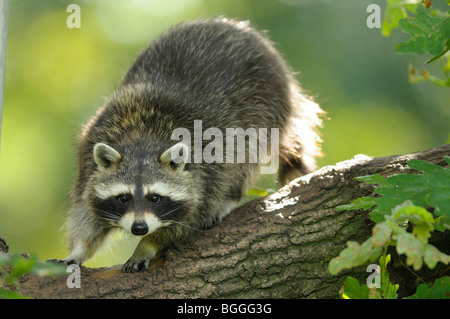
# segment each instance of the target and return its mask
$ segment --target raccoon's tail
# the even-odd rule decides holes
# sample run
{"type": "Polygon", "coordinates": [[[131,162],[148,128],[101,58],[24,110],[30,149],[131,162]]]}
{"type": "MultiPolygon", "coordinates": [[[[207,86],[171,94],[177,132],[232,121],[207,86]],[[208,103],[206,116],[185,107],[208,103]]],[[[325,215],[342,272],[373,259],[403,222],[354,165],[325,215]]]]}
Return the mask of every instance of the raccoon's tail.
{"type": "Polygon", "coordinates": [[[287,127],[280,144],[279,153],[280,157],[278,175],[278,180],[281,185],[285,185],[290,181],[296,178],[309,173],[316,169],[316,158],[322,155],[320,146],[321,140],[319,133],[319,129],[322,123],[321,117],[325,112],[309,97],[303,94],[297,82],[293,79],[290,89],[291,115],[287,127]]]}

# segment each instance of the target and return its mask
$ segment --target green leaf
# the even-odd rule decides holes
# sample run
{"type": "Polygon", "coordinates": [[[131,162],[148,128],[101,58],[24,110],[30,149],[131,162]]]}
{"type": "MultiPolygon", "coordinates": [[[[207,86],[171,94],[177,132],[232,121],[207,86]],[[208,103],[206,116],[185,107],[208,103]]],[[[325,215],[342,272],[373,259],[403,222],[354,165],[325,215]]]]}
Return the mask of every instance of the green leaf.
{"type": "Polygon", "coordinates": [[[377,211],[373,211],[369,213],[370,219],[371,220],[376,223],[380,223],[384,221],[385,219],[385,214],[381,212],[377,211]]]}
{"type": "Polygon", "coordinates": [[[414,223],[415,225],[412,232],[418,239],[424,243],[427,243],[433,229],[434,220],[433,215],[424,208],[417,206],[413,206],[411,201],[407,201],[402,205],[397,206],[393,211],[393,220],[399,224],[400,224],[408,220],[414,223]]]}
{"type": "Polygon", "coordinates": [[[382,247],[373,247],[371,243],[371,239],[370,238],[361,245],[359,243],[351,241],[347,242],[347,248],[341,251],[338,257],[331,260],[329,264],[329,270],[331,274],[335,275],[344,269],[349,269],[355,267],[360,266],[364,264],[368,261],[374,261],[381,255],[382,251],[382,247]]]}
{"type": "Polygon", "coordinates": [[[349,204],[345,205],[341,205],[336,207],[336,210],[340,211],[347,210],[356,210],[361,209],[365,210],[369,209],[373,206],[375,205],[375,198],[371,197],[362,197],[354,200],[349,204]]]}
{"type": "Polygon", "coordinates": [[[444,18],[431,16],[423,5],[417,7],[415,17],[409,17],[401,19],[398,24],[402,31],[411,35],[411,39],[403,43],[397,44],[395,51],[399,54],[411,53],[422,54],[428,51],[431,55],[439,55],[443,50],[447,39],[450,38],[450,18],[444,18]]]}
{"type": "Polygon", "coordinates": [[[45,262],[38,261],[30,270],[30,272],[39,276],[53,276],[66,275],[67,273],[67,267],[63,264],[54,263],[50,262],[45,262]]]}
{"type": "Polygon", "coordinates": [[[409,167],[422,172],[427,173],[439,172],[440,173],[443,169],[441,166],[424,161],[413,159],[408,162],[409,167]]]}
{"type": "Polygon", "coordinates": [[[263,197],[267,195],[269,191],[270,190],[265,189],[255,188],[251,188],[247,190],[246,193],[247,196],[256,196],[263,197]]]}
{"type": "Polygon", "coordinates": [[[382,247],[387,244],[388,244],[391,239],[391,234],[392,232],[388,224],[384,223],[380,223],[376,225],[375,225],[372,230],[373,235],[371,238],[371,242],[372,246],[377,247],[382,247]]]}
{"type": "Polygon", "coordinates": [[[360,285],[357,279],[354,278],[350,276],[349,275],[344,283],[344,291],[342,295],[343,299],[368,299],[369,297],[369,291],[370,289],[365,285],[360,285]]]}
{"type": "Polygon", "coordinates": [[[389,274],[387,270],[387,266],[391,259],[391,257],[389,254],[385,256],[387,257],[381,256],[380,259],[380,266],[381,272],[380,276],[381,282],[381,286],[382,296],[386,299],[397,299],[398,295],[397,292],[399,288],[398,284],[393,285],[390,281],[389,276],[389,274]]]}
{"type": "Polygon", "coordinates": [[[432,225],[431,227],[430,227],[424,223],[417,224],[419,225],[414,226],[412,233],[416,236],[417,239],[424,243],[427,243],[430,236],[433,229],[432,225]]]}
{"type": "Polygon", "coordinates": [[[442,232],[447,231],[445,230],[450,229],[450,220],[443,216],[436,218],[434,224],[435,230],[442,232]]]}
{"type": "Polygon", "coordinates": [[[446,45],[443,51],[437,55],[433,57],[433,58],[426,62],[426,64],[428,64],[435,61],[443,56],[449,51],[450,51],[450,39],[448,39],[446,43],[446,45]]]}
{"type": "Polygon", "coordinates": [[[450,294],[449,296],[450,288],[450,277],[443,277],[438,279],[437,279],[433,285],[422,284],[418,286],[416,292],[415,296],[409,297],[405,299],[450,299],[450,294]]]}
{"type": "Polygon", "coordinates": [[[407,266],[413,266],[414,270],[418,270],[422,267],[423,261],[432,270],[439,261],[447,265],[450,261],[450,256],[447,255],[441,252],[435,247],[432,245],[423,243],[422,241],[418,239],[412,234],[402,231],[393,236],[393,239],[397,240],[396,247],[398,254],[405,254],[407,257],[407,266]]]}
{"type": "Polygon", "coordinates": [[[387,0],[387,4],[386,9],[384,13],[384,18],[381,29],[382,36],[388,37],[395,28],[397,28],[400,20],[407,17],[407,8],[410,12],[414,12],[416,7],[418,3],[404,4],[403,0],[387,0]]]}
{"type": "MultiPolygon", "coordinates": [[[[406,255],[406,264],[418,271],[424,263],[430,268],[434,268],[439,261],[447,265],[450,261],[450,256],[441,252],[433,246],[428,244],[428,240],[435,227],[442,231],[449,228],[450,203],[448,203],[450,194],[450,169],[423,161],[412,160],[407,163],[412,168],[422,173],[420,174],[401,174],[386,178],[379,175],[364,176],[356,179],[370,183],[375,184],[375,191],[382,196],[378,198],[368,197],[354,200],[351,204],[339,206],[339,210],[370,209],[375,203],[375,207],[371,213],[371,219],[377,223],[372,230],[372,236],[363,243],[347,242],[347,247],[335,258],[329,262],[329,272],[334,275],[345,269],[361,266],[369,261],[375,261],[389,245],[395,246],[398,254],[406,255]],[[407,232],[404,226],[405,222],[411,222],[413,226],[412,233],[407,232]],[[434,213],[441,216],[437,219],[424,207],[434,207],[434,213]]],[[[384,274],[385,286],[381,292],[370,291],[369,297],[395,298],[399,285],[390,285],[388,274],[384,274]]],[[[388,261],[380,259],[380,263],[387,265],[388,261]]],[[[450,164],[450,157],[443,158],[450,164]]]]}
{"type": "Polygon", "coordinates": [[[441,252],[435,247],[433,245],[427,244],[425,247],[424,260],[425,264],[429,267],[427,268],[433,269],[436,265],[439,262],[443,262],[441,263],[448,264],[450,261],[450,256],[447,255],[441,252]]]}
{"type": "Polygon", "coordinates": [[[13,268],[10,274],[13,278],[18,278],[24,274],[29,273],[32,267],[35,265],[36,261],[35,259],[31,258],[28,259],[23,257],[19,255],[12,256],[12,260],[13,268]]]}
{"type": "Polygon", "coordinates": [[[1,288],[0,289],[0,299],[32,299],[32,297],[28,296],[21,295],[17,292],[16,291],[8,290],[1,288]]]}
{"type": "Polygon", "coordinates": [[[38,260],[38,258],[34,256],[29,256],[27,259],[20,255],[15,255],[11,257],[4,253],[0,253],[0,265],[8,266],[12,267],[9,277],[11,282],[23,275],[27,273],[32,273],[41,276],[47,276],[66,275],[66,266],[61,264],[46,262],[45,263],[38,260]]]}
{"type": "Polygon", "coordinates": [[[376,206],[371,215],[371,220],[378,222],[382,221],[378,214],[386,214],[391,212],[396,206],[401,204],[408,200],[412,201],[413,205],[424,207],[430,206],[435,208],[434,213],[439,216],[445,216],[450,220],[450,169],[423,161],[413,160],[408,162],[408,166],[419,171],[423,172],[423,174],[403,174],[392,176],[385,182],[396,187],[378,187],[374,190],[379,194],[384,196],[380,198],[376,198],[376,206]],[[378,216],[376,221],[372,216],[378,216]]]}
{"type": "Polygon", "coordinates": [[[345,210],[368,209],[376,205],[376,206],[369,214],[372,221],[379,223],[384,221],[384,215],[389,213],[397,206],[409,200],[416,206],[426,207],[429,206],[435,208],[435,214],[439,216],[445,216],[450,220],[450,169],[426,162],[427,161],[411,160],[407,163],[410,167],[424,173],[422,174],[401,174],[386,178],[377,174],[367,176],[357,177],[357,180],[371,184],[379,185],[375,188],[375,192],[383,196],[379,198],[365,197],[353,200],[350,204],[338,206],[337,210],[345,210]]]}
{"type": "Polygon", "coordinates": [[[357,179],[358,181],[365,182],[371,184],[376,184],[382,186],[392,186],[386,178],[378,174],[374,174],[372,175],[362,176],[354,178],[357,179]]]}
{"type": "Polygon", "coordinates": [[[419,270],[422,266],[423,262],[423,258],[425,246],[422,242],[416,239],[414,235],[410,234],[405,231],[398,234],[393,237],[396,241],[397,239],[396,248],[398,254],[405,254],[407,257],[407,262],[406,260],[408,266],[413,266],[414,270],[419,270]]]}
{"type": "Polygon", "coordinates": [[[434,187],[436,188],[436,192],[433,192],[427,195],[426,201],[428,205],[435,208],[435,214],[439,216],[439,215],[444,216],[448,218],[450,218],[450,194],[449,190],[447,186],[443,186],[438,189],[439,185],[435,184],[434,187]]]}
{"type": "Polygon", "coordinates": [[[390,180],[398,185],[396,188],[385,188],[385,187],[374,189],[378,194],[383,195],[382,197],[377,199],[376,203],[377,207],[373,211],[383,214],[389,213],[397,206],[410,199],[415,205],[422,206],[426,206],[425,197],[426,193],[426,189],[423,185],[419,184],[421,181],[420,176],[416,175],[398,175],[390,178],[390,180]]]}

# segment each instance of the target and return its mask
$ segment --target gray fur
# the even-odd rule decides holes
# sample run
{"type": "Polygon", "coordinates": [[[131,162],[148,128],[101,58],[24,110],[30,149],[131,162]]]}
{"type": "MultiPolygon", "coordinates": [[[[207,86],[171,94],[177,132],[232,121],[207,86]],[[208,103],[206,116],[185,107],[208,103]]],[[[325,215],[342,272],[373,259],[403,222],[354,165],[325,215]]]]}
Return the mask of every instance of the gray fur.
{"type": "MultiPolygon", "coordinates": [[[[312,171],[315,167],[314,158],[320,153],[317,129],[320,124],[320,107],[302,93],[289,68],[269,40],[246,23],[219,18],[208,20],[199,20],[175,26],[156,40],[141,54],[125,76],[124,80],[82,130],[79,146],[78,175],[71,193],[68,214],[69,239],[71,255],[62,260],[67,263],[81,263],[93,255],[110,230],[118,227],[117,217],[105,215],[100,218],[93,207],[96,199],[94,186],[118,183],[141,186],[163,182],[185,193],[187,198],[183,203],[183,213],[173,212],[174,219],[154,232],[143,237],[134,254],[122,269],[128,272],[144,270],[156,252],[196,230],[211,226],[222,219],[239,202],[247,187],[258,174],[258,163],[184,163],[173,166],[164,152],[177,143],[170,138],[174,128],[184,127],[192,132],[194,120],[202,120],[203,128],[217,127],[225,133],[225,128],[279,128],[281,139],[279,181],[284,184],[289,179],[312,171]]],[[[192,153],[194,145],[188,145],[192,153]]]]}

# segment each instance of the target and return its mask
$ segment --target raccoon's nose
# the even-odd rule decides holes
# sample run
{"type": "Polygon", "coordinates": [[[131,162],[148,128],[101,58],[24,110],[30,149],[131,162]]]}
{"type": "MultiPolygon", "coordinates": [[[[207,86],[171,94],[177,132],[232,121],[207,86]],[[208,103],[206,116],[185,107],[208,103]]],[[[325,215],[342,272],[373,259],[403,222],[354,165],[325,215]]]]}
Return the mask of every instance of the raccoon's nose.
{"type": "Polygon", "coordinates": [[[131,232],[135,235],[139,235],[141,236],[147,234],[148,230],[148,225],[144,222],[136,222],[132,224],[131,228],[131,232]]]}

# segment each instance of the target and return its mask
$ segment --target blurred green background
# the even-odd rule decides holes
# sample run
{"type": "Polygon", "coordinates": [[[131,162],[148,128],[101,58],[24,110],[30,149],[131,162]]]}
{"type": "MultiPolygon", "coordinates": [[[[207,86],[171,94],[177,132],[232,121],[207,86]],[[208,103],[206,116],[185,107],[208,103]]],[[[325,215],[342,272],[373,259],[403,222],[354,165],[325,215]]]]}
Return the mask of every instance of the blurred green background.
{"type": "MultiPolygon", "coordinates": [[[[319,166],[330,165],[361,153],[373,156],[384,156],[412,152],[444,144],[448,140],[450,112],[450,90],[427,83],[409,84],[407,78],[408,62],[421,69],[429,56],[395,55],[394,44],[410,38],[397,29],[390,38],[382,37],[379,29],[369,29],[366,25],[368,3],[377,2],[384,11],[385,1],[343,0],[269,0],[135,0],[125,1],[97,0],[87,1],[13,0],[10,4],[10,17],[6,64],[6,81],[0,161],[0,236],[6,239],[12,253],[25,252],[36,254],[41,259],[66,257],[67,252],[61,231],[67,196],[75,175],[76,153],[76,138],[81,126],[120,82],[127,69],[150,41],[173,24],[199,17],[223,16],[251,21],[259,30],[266,30],[298,75],[300,83],[321,105],[328,114],[322,131],[324,157],[319,160],[319,166]],[[69,29],[66,25],[67,5],[75,3],[81,6],[81,29],[69,29]]],[[[125,262],[132,252],[135,240],[120,240],[111,247],[88,262],[87,266],[107,266],[125,262]]],[[[442,69],[438,62],[426,67],[430,72],[439,75],[442,69]]],[[[444,0],[441,8],[446,9],[444,0]]]]}

